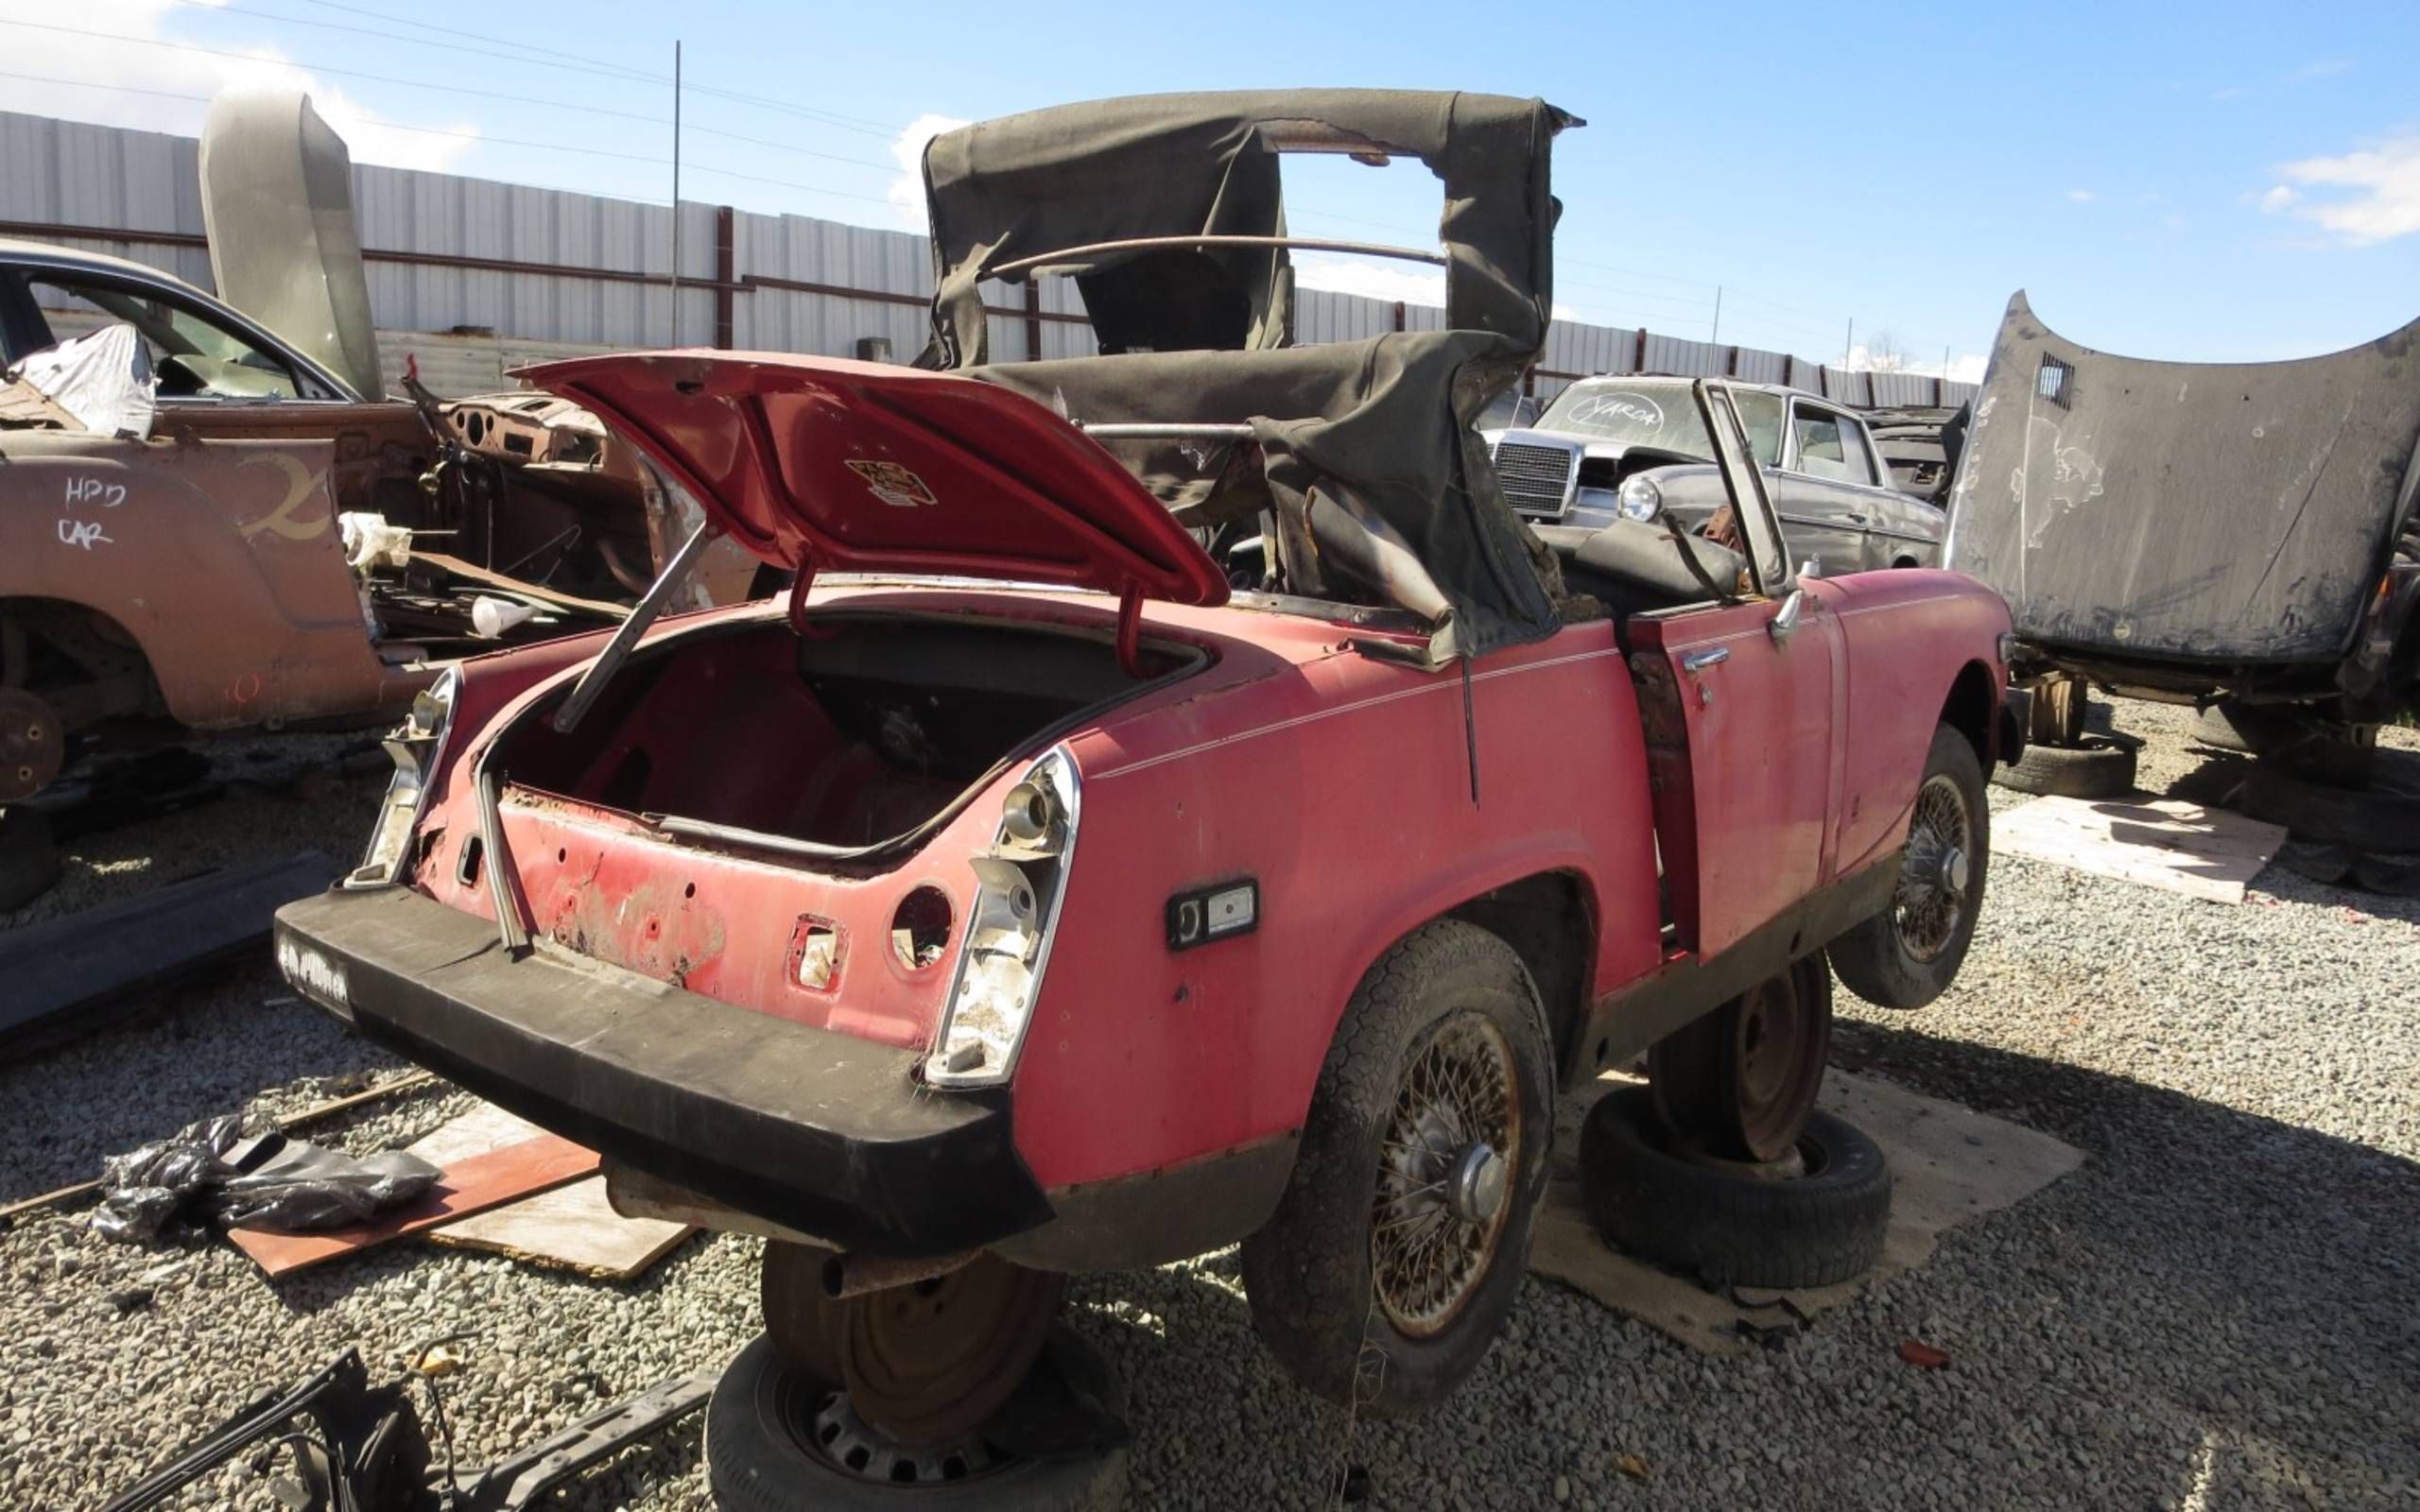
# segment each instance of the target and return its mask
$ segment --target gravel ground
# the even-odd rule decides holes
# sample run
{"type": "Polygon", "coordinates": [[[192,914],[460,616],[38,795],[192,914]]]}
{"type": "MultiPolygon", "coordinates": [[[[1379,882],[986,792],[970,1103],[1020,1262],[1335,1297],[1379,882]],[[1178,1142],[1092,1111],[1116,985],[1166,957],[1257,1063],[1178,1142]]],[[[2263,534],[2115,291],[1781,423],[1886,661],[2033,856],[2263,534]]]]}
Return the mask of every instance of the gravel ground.
{"type": "MultiPolygon", "coordinates": [[[[1954,992],[1920,1015],[1886,1014],[1844,999],[1836,1059],[2058,1135],[2087,1152],[2083,1169],[2022,1205],[1950,1233],[1930,1264],[1886,1283],[1773,1352],[1710,1360],[1552,1284],[1528,1284],[1513,1327],[1469,1386],[1438,1414],[1412,1423],[1350,1425],[1280,1379],[1252,1336],[1233,1254],[1078,1283],[1075,1321],[1121,1369],[1135,1429],[1136,1506],[1312,1506],[1339,1463],[1366,1466],[1377,1507],[2420,1506],[2420,902],[2349,894],[2272,868],[2241,908],[2221,907],[2016,860],[1997,859],[1979,940],[1954,992]],[[1909,1336],[1947,1350],[1951,1368],[1919,1372],[1893,1352],[1909,1336]]],[[[349,1345],[384,1374],[417,1339],[475,1328],[466,1367],[441,1383],[465,1463],[502,1452],[580,1415],[593,1400],[718,1363],[754,1329],[754,1244],[695,1239],[638,1283],[617,1288],[474,1255],[401,1245],[271,1285],[217,1241],[120,1249],[60,1213],[0,1235],[0,1505],[88,1508],[272,1383],[294,1379],[349,1345]]],[[[172,1011],[0,1072],[0,1203],[93,1174],[99,1158],[214,1110],[295,1108],[394,1062],[287,1000],[268,969],[251,965],[182,993],[172,1011]]],[[[67,901],[80,905],[233,856],[314,845],[344,855],[358,842],[376,784],[325,782],[307,801],[259,794],[91,840],[72,864],[67,901]]],[[[568,1505],[705,1508],[695,1420],[590,1476],[568,1505]]],[[[437,1089],[396,1101],[337,1132],[355,1150],[414,1139],[467,1104],[437,1089]]],[[[2118,726],[2152,738],[2144,781],[2162,789],[2193,767],[2179,710],[2121,704],[2118,726]]],[[[190,1507],[270,1507],[266,1483],[235,1466],[187,1498],[190,1507]]]]}

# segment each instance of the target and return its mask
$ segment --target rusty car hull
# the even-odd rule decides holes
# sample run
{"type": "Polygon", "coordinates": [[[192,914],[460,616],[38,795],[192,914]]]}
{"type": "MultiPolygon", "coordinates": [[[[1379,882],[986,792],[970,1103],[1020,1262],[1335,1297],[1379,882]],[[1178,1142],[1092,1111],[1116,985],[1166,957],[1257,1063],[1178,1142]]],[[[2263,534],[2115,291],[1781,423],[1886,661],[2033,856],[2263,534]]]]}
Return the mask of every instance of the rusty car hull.
{"type": "Polygon", "coordinates": [[[2127,358],[2087,349],[2048,329],[2020,293],[2012,299],[1978,400],[1953,491],[1949,564],[1993,586],[2009,601],[2016,632],[2045,659],[2114,684],[2187,696],[2219,693],[2322,701],[2346,694],[2345,666],[2394,579],[2398,539],[2411,524],[2420,430],[2420,320],[2360,348],[2294,362],[2197,364],[2127,358]]]}

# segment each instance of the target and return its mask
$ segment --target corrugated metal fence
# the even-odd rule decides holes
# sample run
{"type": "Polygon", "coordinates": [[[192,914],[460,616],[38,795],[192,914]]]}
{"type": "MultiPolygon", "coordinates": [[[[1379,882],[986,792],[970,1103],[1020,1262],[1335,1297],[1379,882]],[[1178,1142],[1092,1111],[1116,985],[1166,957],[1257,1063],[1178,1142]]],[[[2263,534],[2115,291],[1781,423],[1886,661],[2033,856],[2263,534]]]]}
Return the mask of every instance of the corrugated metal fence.
{"type": "MultiPolygon", "coordinates": [[[[862,338],[883,338],[902,360],[925,341],[933,271],[923,235],[686,202],[680,205],[680,294],[672,293],[673,209],[663,205],[412,170],[356,164],[354,189],[383,363],[391,378],[410,352],[433,387],[451,394],[501,387],[504,369],[552,354],[674,343],[849,355],[862,338]]],[[[0,233],[57,241],[140,260],[209,288],[194,139],[0,112],[0,233]]],[[[1582,375],[1655,371],[1796,385],[1858,404],[1958,403],[1975,388],[1910,374],[1843,371],[1776,352],[1703,343],[1645,331],[1554,321],[1532,385],[1543,395],[1582,375]]],[[[1095,345],[1071,280],[985,285],[994,353],[1001,360],[1089,353],[1095,345]]],[[[1300,292],[1296,338],[1308,344],[1440,326],[1442,310],[1322,290],[1300,292]]]]}

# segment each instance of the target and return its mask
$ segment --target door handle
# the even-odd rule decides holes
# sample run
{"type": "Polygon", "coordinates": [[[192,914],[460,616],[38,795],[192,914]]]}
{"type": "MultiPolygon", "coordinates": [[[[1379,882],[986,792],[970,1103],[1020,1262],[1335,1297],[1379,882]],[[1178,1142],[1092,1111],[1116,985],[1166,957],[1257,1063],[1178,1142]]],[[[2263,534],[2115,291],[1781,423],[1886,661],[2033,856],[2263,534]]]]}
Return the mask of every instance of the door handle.
{"type": "Polygon", "coordinates": [[[1865,514],[1854,512],[1846,512],[1843,517],[1850,523],[1862,525],[1868,523],[1869,517],[1865,514]]]}
{"type": "Polygon", "coordinates": [[[1716,646],[1685,653],[1681,661],[1683,671],[1695,673],[1728,661],[1730,652],[1727,646],[1716,646]]]}

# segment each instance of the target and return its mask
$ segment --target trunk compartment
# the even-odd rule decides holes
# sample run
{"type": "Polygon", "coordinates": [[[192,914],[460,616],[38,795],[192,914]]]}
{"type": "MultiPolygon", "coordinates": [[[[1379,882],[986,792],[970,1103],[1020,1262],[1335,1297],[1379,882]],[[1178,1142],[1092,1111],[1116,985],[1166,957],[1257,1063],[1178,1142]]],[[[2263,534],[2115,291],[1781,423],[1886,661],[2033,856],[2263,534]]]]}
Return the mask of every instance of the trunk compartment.
{"type": "Polygon", "coordinates": [[[631,814],[662,817],[695,834],[700,826],[746,833],[740,844],[842,858],[908,839],[944,817],[1007,761],[1038,753],[1064,728],[1197,667],[1205,658],[1190,648],[1145,644],[1141,679],[1120,669],[1111,636],[1075,628],[960,616],[821,612],[804,637],[778,619],[705,630],[640,651],[618,671],[574,733],[558,733],[541,705],[500,738],[493,763],[514,786],[631,814]]]}

